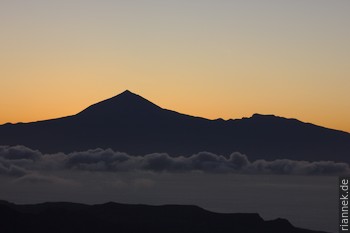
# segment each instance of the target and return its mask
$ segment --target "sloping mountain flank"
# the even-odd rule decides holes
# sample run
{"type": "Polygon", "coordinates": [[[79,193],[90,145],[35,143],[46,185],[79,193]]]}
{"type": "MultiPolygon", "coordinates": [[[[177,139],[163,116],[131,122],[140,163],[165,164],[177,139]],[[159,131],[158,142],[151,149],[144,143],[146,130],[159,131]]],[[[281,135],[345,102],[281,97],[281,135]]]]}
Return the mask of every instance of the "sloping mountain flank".
{"type": "Polygon", "coordinates": [[[166,152],[173,156],[183,155],[187,156],[202,151],[207,151],[219,154],[226,155],[236,151],[246,154],[251,160],[262,159],[287,159],[316,161],[323,160],[330,160],[340,162],[350,162],[350,133],[330,129],[293,119],[288,119],[272,115],[255,114],[249,118],[230,120],[211,120],[199,117],[195,117],[162,108],[140,96],[129,91],[126,91],[118,95],[98,103],[94,104],[75,115],[54,119],[29,123],[5,124],[0,126],[0,145],[23,145],[47,153],[79,151],[96,148],[109,148],[135,155],[142,155],[155,152],[166,152]]]}

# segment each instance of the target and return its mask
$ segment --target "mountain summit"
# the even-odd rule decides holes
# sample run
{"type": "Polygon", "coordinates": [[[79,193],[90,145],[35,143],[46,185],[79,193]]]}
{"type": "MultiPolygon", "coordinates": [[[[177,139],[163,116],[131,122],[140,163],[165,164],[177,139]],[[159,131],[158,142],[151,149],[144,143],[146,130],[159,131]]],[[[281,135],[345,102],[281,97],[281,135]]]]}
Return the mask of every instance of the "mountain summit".
{"type": "Polygon", "coordinates": [[[236,151],[246,154],[252,160],[261,159],[329,160],[350,162],[350,133],[329,129],[300,121],[295,119],[288,119],[271,115],[254,114],[251,118],[224,121],[223,119],[213,120],[186,115],[162,108],[142,97],[129,91],[126,91],[111,98],[92,105],[76,115],[55,119],[30,123],[0,125],[0,145],[16,145],[21,144],[48,153],[61,152],[68,152],[98,148],[111,148],[118,151],[141,155],[156,152],[165,152],[171,155],[182,155],[187,156],[202,151],[209,151],[214,153],[226,155],[236,151]]]}
{"type": "Polygon", "coordinates": [[[86,117],[97,118],[101,117],[105,119],[118,117],[123,116],[130,116],[142,114],[147,115],[161,110],[161,108],[144,98],[127,90],[120,94],[113,97],[92,105],[87,108],[81,112],[76,115],[82,117],[86,117]]]}

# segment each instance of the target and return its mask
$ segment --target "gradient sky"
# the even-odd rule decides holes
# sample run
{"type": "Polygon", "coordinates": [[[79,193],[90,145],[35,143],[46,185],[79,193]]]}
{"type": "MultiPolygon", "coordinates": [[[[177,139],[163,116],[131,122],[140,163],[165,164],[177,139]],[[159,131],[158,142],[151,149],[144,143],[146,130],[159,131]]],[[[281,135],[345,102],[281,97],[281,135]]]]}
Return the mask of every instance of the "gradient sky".
{"type": "Polygon", "coordinates": [[[254,113],[271,114],[292,118],[350,132],[350,1],[309,0],[305,1],[283,0],[218,1],[200,0],[138,0],[130,1],[92,0],[0,0],[0,75],[1,81],[0,104],[0,123],[33,121],[74,114],[94,103],[118,94],[127,89],[139,94],[162,107],[193,115],[209,118],[240,118],[254,113]]]}

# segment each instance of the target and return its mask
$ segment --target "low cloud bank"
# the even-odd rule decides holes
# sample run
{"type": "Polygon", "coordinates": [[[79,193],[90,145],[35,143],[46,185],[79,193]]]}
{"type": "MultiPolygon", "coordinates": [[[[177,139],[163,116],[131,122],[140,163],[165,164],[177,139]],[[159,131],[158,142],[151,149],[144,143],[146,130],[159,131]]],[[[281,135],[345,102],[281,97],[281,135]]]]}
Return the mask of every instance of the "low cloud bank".
{"type": "Polygon", "coordinates": [[[71,170],[108,172],[131,171],[174,172],[183,172],[200,171],[210,173],[231,173],[254,174],[282,174],[305,175],[343,175],[350,174],[350,169],[348,163],[339,163],[331,161],[319,161],[315,162],[301,161],[297,161],[286,159],[280,159],[271,161],[263,160],[249,161],[247,156],[238,152],[235,152],[228,156],[217,155],[209,152],[200,152],[189,157],[172,157],[165,153],[155,153],[142,156],[132,156],[125,153],[114,151],[110,149],[96,149],[66,154],[62,153],[50,154],[43,154],[39,151],[22,146],[0,146],[0,175],[19,177],[31,175],[33,177],[33,173],[40,173],[40,171],[49,171],[53,170],[58,171],[71,170]]]}

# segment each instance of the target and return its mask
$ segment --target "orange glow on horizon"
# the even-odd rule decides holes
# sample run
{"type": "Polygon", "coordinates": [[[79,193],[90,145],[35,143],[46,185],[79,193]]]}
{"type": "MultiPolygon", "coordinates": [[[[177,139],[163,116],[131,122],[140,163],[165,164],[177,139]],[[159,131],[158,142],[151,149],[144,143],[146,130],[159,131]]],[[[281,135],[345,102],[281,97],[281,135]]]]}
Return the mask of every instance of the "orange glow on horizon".
{"type": "MultiPolygon", "coordinates": [[[[267,114],[275,114],[273,115],[289,118],[295,118],[304,122],[310,123],[329,128],[350,132],[350,127],[346,124],[348,119],[343,118],[343,121],[337,116],[331,114],[327,115],[322,118],[312,112],[301,111],[298,115],[292,111],[288,111],[288,108],[280,108],[278,112],[273,112],[274,109],[278,109],[279,105],[269,111],[262,107],[259,108],[259,104],[252,102],[239,103],[234,101],[230,102],[224,102],[219,98],[211,98],[211,101],[201,102],[200,100],[204,96],[197,96],[192,99],[188,99],[184,96],[178,99],[172,99],[169,94],[166,98],[160,96],[148,98],[147,95],[140,95],[163,108],[173,110],[185,114],[202,117],[209,119],[216,119],[221,118],[226,120],[231,119],[239,119],[245,117],[251,117],[254,113],[267,114]]],[[[34,99],[32,103],[25,103],[24,105],[12,106],[7,106],[8,111],[4,112],[0,117],[0,124],[8,123],[27,122],[33,122],[37,121],[57,118],[76,114],[93,104],[113,96],[103,95],[103,99],[96,96],[90,102],[82,96],[74,101],[74,96],[66,95],[64,99],[34,99]]],[[[140,94],[135,92],[133,93],[140,94]]]]}
{"type": "Polygon", "coordinates": [[[248,3],[244,1],[226,1],[218,3],[213,1],[165,1],[156,0],[151,3],[139,0],[137,5],[131,1],[78,1],[20,1],[8,1],[1,3],[0,12],[2,35],[0,39],[1,86],[0,99],[0,123],[13,122],[30,122],[75,114],[92,104],[120,93],[128,89],[163,107],[183,113],[212,119],[249,117],[254,113],[271,114],[293,118],[323,126],[350,132],[350,45],[350,25],[350,1],[337,2],[321,1],[316,5],[306,1],[300,2],[264,2],[257,0],[248,3]]]}

